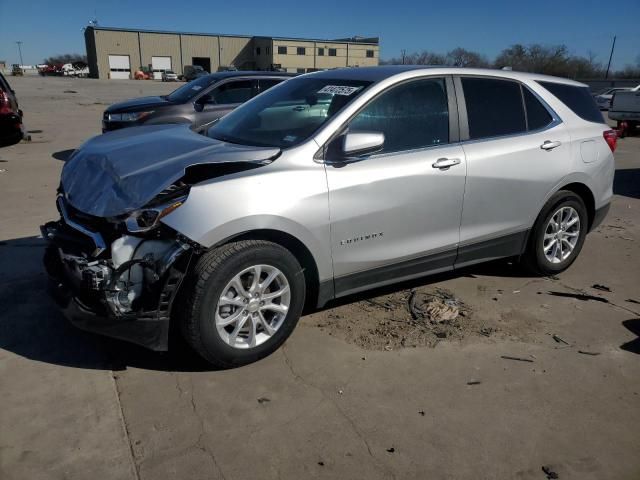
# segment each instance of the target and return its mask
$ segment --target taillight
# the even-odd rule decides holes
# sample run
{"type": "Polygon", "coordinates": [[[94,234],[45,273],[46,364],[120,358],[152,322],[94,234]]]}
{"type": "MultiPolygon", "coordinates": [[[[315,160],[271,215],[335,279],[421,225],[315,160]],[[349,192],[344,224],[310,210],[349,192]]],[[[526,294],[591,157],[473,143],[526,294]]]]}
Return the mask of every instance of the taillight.
{"type": "Polygon", "coordinates": [[[11,107],[8,96],[7,96],[6,92],[0,90],[0,114],[4,114],[13,113],[11,109],[11,107]]]}
{"type": "Polygon", "coordinates": [[[608,130],[603,132],[603,136],[605,140],[612,152],[615,152],[617,144],[617,140],[618,136],[616,131],[614,130],[608,130]]]}

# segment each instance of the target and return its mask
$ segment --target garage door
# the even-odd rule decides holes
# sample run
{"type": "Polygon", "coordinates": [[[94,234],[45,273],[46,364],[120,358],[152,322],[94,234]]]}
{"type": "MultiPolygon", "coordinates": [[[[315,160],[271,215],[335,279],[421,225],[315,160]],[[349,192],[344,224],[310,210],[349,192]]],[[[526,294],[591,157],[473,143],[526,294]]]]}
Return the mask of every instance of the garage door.
{"type": "Polygon", "coordinates": [[[152,56],[152,67],[154,79],[159,80],[162,78],[162,72],[166,70],[171,70],[171,57],[159,56],[152,56]]]}
{"type": "Polygon", "coordinates": [[[110,73],[110,79],[129,79],[131,72],[130,64],[130,60],[128,55],[109,55],[108,57],[110,73]]]}

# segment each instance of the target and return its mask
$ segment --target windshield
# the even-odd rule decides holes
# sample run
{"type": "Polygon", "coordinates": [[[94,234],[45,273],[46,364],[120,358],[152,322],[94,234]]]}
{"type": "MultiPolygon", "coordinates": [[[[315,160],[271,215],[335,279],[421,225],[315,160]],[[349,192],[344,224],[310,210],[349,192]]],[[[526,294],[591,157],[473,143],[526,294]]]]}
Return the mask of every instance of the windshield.
{"type": "MultiPolygon", "coordinates": [[[[217,77],[207,76],[203,76],[192,81],[182,86],[175,90],[166,97],[170,101],[176,103],[185,103],[194,97],[204,89],[217,80],[217,77]]],[[[166,73],[172,73],[171,71],[166,73]]]]}
{"type": "Polygon", "coordinates": [[[291,79],[267,91],[233,111],[208,130],[207,135],[212,138],[228,142],[249,145],[285,148],[299,144],[308,138],[326,122],[365,90],[372,82],[321,78],[311,76],[291,79]]]}

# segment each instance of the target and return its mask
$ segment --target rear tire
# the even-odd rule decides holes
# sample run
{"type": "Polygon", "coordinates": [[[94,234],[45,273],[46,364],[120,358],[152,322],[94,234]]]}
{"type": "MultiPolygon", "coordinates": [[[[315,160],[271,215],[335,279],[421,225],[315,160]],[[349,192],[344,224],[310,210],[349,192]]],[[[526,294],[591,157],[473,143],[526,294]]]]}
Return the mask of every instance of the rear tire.
{"type": "Polygon", "coordinates": [[[258,240],[247,240],[227,244],[206,253],[196,263],[185,293],[187,297],[182,315],[183,332],[187,341],[200,355],[217,368],[231,368],[254,362],[276,351],[291,334],[301,314],[305,299],[305,280],[303,271],[297,259],[286,249],[275,243],[258,240]]]}
{"type": "Polygon", "coordinates": [[[526,251],[523,257],[523,263],[528,270],[541,275],[554,275],[567,269],[575,260],[580,252],[584,242],[588,228],[588,219],[587,210],[581,197],[571,191],[561,190],[552,196],[543,208],[536,221],[530,235],[526,251]]]}

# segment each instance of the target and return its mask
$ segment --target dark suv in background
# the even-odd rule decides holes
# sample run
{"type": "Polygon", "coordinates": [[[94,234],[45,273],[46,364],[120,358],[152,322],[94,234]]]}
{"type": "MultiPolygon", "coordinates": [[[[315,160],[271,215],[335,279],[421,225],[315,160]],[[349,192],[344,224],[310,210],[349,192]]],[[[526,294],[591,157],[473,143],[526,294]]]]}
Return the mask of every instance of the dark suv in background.
{"type": "Polygon", "coordinates": [[[17,98],[14,91],[10,86],[4,76],[0,72],[0,146],[5,146],[17,143],[24,137],[24,129],[22,121],[23,114],[19,108],[17,98]]]}
{"type": "Polygon", "coordinates": [[[206,127],[256,95],[289,78],[292,74],[273,72],[237,72],[224,72],[203,76],[182,86],[168,95],[164,96],[143,97],[129,100],[109,106],[103,114],[102,132],[133,126],[155,124],[180,123],[191,124],[192,128],[206,127]]]}

